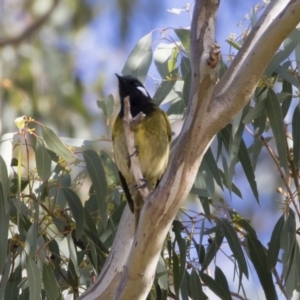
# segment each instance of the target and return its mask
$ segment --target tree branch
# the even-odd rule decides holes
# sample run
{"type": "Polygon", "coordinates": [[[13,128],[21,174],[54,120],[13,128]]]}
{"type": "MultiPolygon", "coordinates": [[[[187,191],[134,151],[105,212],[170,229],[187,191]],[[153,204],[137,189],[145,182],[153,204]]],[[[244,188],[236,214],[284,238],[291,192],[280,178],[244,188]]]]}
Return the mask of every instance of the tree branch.
{"type": "Polygon", "coordinates": [[[136,183],[139,189],[139,191],[144,201],[149,194],[149,190],[148,190],[147,186],[139,188],[145,182],[140,183],[144,177],[143,176],[139,162],[138,155],[135,154],[137,150],[135,144],[133,128],[144,119],[145,115],[141,111],[133,120],[130,110],[130,102],[128,96],[124,98],[124,111],[123,124],[127,145],[127,147],[131,164],[131,169],[133,173],[136,183]]]}
{"type": "MultiPolygon", "coordinates": [[[[215,21],[219,4],[219,0],[196,0],[193,16],[191,31],[191,54],[192,80],[187,117],[165,174],[156,190],[149,196],[142,210],[139,225],[118,288],[113,298],[117,300],[139,299],[145,300],[153,281],[158,260],[168,230],[179,208],[188,194],[194,181],[204,154],[215,134],[225,126],[247,103],[265,69],[281,43],[296,26],[300,20],[300,1],[292,0],[288,1],[276,0],[272,1],[248,37],[244,45],[235,59],[218,84],[214,85],[218,67],[214,69],[209,61],[211,48],[215,41],[215,21]]],[[[118,237],[121,243],[125,242],[119,232],[124,232],[126,218],[123,218],[119,225],[113,248],[118,246],[118,237]]],[[[123,257],[118,259],[116,254],[112,260],[126,261],[127,251],[125,254],[118,252],[123,257]]],[[[101,295],[101,287],[96,287],[99,291],[87,299],[95,299],[101,295]]],[[[112,299],[111,297],[103,298],[101,297],[97,299],[112,299]]],[[[106,276],[103,271],[100,277],[106,276]]],[[[114,270],[107,270],[112,274],[114,270]]],[[[117,281],[120,277],[115,277],[117,281]]]]}
{"type": "Polygon", "coordinates": [[[300,19],[300,14],[295,13],[300,11],[300,1],[273,1],[251,33],[236,59],[219,83],[215,87],[215,80],[217,73],[217,68],[212,68],[208,64],[209,52],[215,41],[215,23],[217,11],[219,4],[219,0],[198,0],[195,4],[191,32],[191,54],[192,80],[188,113],[181,133],[165,175],[157,188],[148,198],[141,213],[140,222],[130,254],[117,291],[113,299],[145,299],[151,287],[154,278],[156,267],[166,234],[180,206],[185,199],[191,188],[203,157],[215,134],[229,122],[246,104],[260,77],[280,44],[295,27],[300,19]]]}
{"type": "Polygon", "coordinates": [[[13,46],[17,45],[27,38],[31,35],[46,22],[56,7],[59,2],[59,0],[53,0],[52,4],[49,9],[41,18],[37,20],[27,28],[21,33],[18,35],[14,37],[2,38],[0,38],[0,47],[3,47],[7,45],[13,45],[13,46]]]}

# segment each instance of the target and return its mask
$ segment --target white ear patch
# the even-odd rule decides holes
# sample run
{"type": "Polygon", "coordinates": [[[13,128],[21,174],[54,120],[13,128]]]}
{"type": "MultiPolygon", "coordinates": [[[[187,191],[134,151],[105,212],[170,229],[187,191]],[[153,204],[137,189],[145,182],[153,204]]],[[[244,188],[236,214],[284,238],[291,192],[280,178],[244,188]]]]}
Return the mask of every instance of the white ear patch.
{"type": "Polygon", "coordinates": [[[141,86],[137,86],[136,88],[140,91],[147,97],[149,97],[149,95],[145,88],[141,86]]]}

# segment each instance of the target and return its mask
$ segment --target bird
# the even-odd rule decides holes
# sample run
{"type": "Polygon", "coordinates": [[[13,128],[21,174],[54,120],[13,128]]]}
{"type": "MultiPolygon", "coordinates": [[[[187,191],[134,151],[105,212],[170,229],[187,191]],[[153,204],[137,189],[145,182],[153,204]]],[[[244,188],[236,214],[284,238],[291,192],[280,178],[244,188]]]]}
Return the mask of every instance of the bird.
{"type": "Polygon", "coordinates": [[[130,209],[134,215],[135,231],[139,222],[140,215],[144,202],[138,188],[131,168],[130,157],[133,153],[128,153],[126,138],[123,125],[124,109],[124,98],[129,96],[130,107],[130,111],[133,118],[141,112],[146,116],[133,129],[136,151],[145,183],[150,193],[156,188],[166,169],[168,164],[170,150],[171,136],[171,127],[166,113],[157,106],[152,99],[142,83],[136,78],[130,75],[122,75],[114,74],[118,77],[120,102],[121,104],[120,111],[114,123],[112,131],[112,137],[115,163],[119,173],[120,182],[122,187],[130,209]]]}

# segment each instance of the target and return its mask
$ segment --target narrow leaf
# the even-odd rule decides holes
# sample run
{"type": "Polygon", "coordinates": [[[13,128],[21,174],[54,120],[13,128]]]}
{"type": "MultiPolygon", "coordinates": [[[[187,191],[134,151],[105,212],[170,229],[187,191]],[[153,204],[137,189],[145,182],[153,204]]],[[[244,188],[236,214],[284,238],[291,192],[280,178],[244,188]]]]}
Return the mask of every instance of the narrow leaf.
{"type": "Polygon", "coordinates": [[[204,156],[203,160],[207,165],[214,178],[215,179],[217,184],[223,189],[223,186],[221,177],[218,166],[212,152],[211,148],[208,148],[204,156]]]}
{"type": "Polygon", "coordinates": [[[74,162],[78,160],[77,158],[66,146],[58,137],[54,132],[53,130],[45,126],[42,126],[41,129],[43,138],[50,149],[56,153],[57,155],[61,157],[68,162],[74,162]]]}
{"type": "Polygon", "coordinates": [[[2,194],[3,199],[2,197],[3,202],[1,204],[2,209],[4,206],[5,213],[8,213],[9,211],[9,205],[8,201],[10,184],[9,181],[8,172],[6,164],[2,156],[0,154],[0,173],[1,175],[0,180],[1,178],[0,185],[1,185],[0,196],[0,198],[2,194]]]}
{"type": "Polygon", "coordinates": [[[169,93],[170,93],[174,86],[176,82],[176,80],[163,80],[160,85],[156,91],[155,96],[154,94],[153,101],[158,105],[160,105],[165,99],[169,93]]]}
{"type": "Polygon", "coordinates": [[[257,186],[254,172],[250,158],[244,140],[242,139],[240,143],[240,149],[239,147],[238,157],[243,169],[246,176],[249,184],[257,202],[259,203],[259,198],[257,186]]]}
{"type": "Polygon", "coordinates": [[[74,270],[77,276],[79,277],[80,274],[79,271],[77,258],[77,254],[75,246],[72,238],[72,234],[70,232],[67,236],[67,239],[69,250],[71,260],[73,263],[74,270]]]}
{"type": "Polygon", "coordinates": [[[143,83],[145,82],[148,71],[151,64],[152,58],[152,50],[151,46],[152,42],[152,31],[146,35],[141,39],[139,41],[133,49],[128,58],[122,70],[122,75],[126,75],[130,74],[136,77],[143,83]]]}
{"type": "Polygon", "coordinates": [[[281,165],[287,173],[288,170],[287,155],[286,148],[286,144],[284,128],[282,113],[280,104],[279,103],[278,98],[274,91],[270,88],[268,91],[267,103],[266,108],[267,106],[267,112],[270,122],[271,127],[273,132],[276,144],[280,162],[281,165]]]}
{"type": "Polygon", "coordinates": [[[269,245],[268,255],[267,260],[268,270],[271,271],[276,265],[280,248],[280,243],[281,235],[284,224],[284,215],[282,215],[277,222],[274,228],[272,233],[271,238],[269,245]]]}
{"type": "Polygon", "coordinates": [[[204,300],[205,298],[204,294],[202,290],[202,286],[200,278],[197,272],[193,268],[191,273],[190,280],[190,286],[191,296],[193,300],[204,300]]]}
{"type": "Polygon", "coordinates": [[[281,106],[282,110],[283,119],[284,118],[285,118],[289,109],[292,99],[292,93],[293,95],[292,87],[291,83],[287,81],[284,78],[282,85],[282,93],[286,93],[289,95],[285,99],[281,106]]]}
{"type": "Polygon", "coordinates": [[[104,169],[100,158],[96,152],[92,150],[87,150],[83,152],[83,153],[86,164],[87,170],[91,178],[96,194],[100,211],[101,221],[105,229],[107,222],[106,214],[107,208],[106,198],[108,192],[107,187],[107,183],[104,169]]]}
{"type": "Polygon", "coordinates": [[[28,256],[26,258],[26,268],[27,272],[29,289],[30,299],[33,300],[40,300],[41,296],[42,282],[40,271],[37,266],[35,262],[28,256]]]}
{"type": "Polygon", "coordinates": [[[222,229],[223,228],[216,228],[215,237],[212,242],[207,248],[207,249],[204,262],[203,263],[200,272],[201,273],[207,268],[216,255],[223,241],[224,235],[222,229]]]}
{"type": "Polygon", "coordinates": [[[294,160],[297,166],[299,167],[300,163],[300,109],[298,104],[295,108],[293,115],[292,122],[292,127],[293,145],[293,154],[294,160]]]}
{"type": "Polygon", "coordinates": [[[42,139],[38,138],[36,139],[35,154],[37,170],[39,177],[43,180],[48,180],[51,174],[51,158],[46,148],[45,147],[44,142],[42,139]]]}
{"type": "Polygon", "coordinates": [[[218,296],[223,300],[231,300],[231,298],[230,293],[228,296],[228,292],[211,277],[204,273],[203,273],[201,274],[200,275],[201,279],[206,286],[218,296]]]}
{"type": "Polygon", "coordinates": [[[271,300],[276,300],[278,299],[274,284],[273,282],[272,275],[269,271],[268,273],[267,258],[266,253],[263,246],[259,240],[255,237],[248,233],[247,238],[247,242],[249,251],[249,255],[258,276],[266,297],[266,299],[271,300]]]}
{"type": "Polygon", "coordinates": [[[190,49],[190,30],[188,29],[184,29],[180,28],[182,29],[174,29],[175,34],[177,35],[187,54],[188,55],[189,55],[190,49]]]}
{"type": "Polygon", "coordinates": [[[58,287],[56,279],[54,275],[54,270],[48,265],[44,263],[43,266],[43,280],[44,288],[47,294],[48,299],[51,300],[56,300],[58,297],[60,293],[59,287],[58,287]]]}
{"type": "Polygon", "coordinates": [[[71,210],[73,216],[76,222],[75,235],[77,240],[79,240],[82,234],[83,230],[85,217],[84,214],[84,209],[82,204],[81,201],[78,196],[72,189],[64,187],[63,190],[65,196],[67,200],[71,210]]]}
{"type": "Polygon", "coordinates": [[[222,288],[223,289],[225,298],[230,299],[231,299],[231,296],[229,286],[226,277],[222,271],[217,265],[215,268],[215,280],[222,288]]]}
{"type": "Polygon", "coordinates": [[[3,184],[4,183],[0,182],[0,242],[1,240],[0,247],[0,274],[2,274],[3,269],[5,265],[7,254],[8,237],[9,223],[9,212],[6,212],[5,207],[5,202],[3,190],[3,184]]]}
{"type": "Polygon", "coordinates": [[[235,231],[232,226],[228,221],[228,220],[222,218],[217,221],[221,224],[222,224],[225,237],[226,237],[228,244],[233,254],[233,255],[237,262],[240,270],[240,274],[244,273],[247,278],[248,278],[248,270],[246,260],[242,249],[241,244],[235,231]]]}

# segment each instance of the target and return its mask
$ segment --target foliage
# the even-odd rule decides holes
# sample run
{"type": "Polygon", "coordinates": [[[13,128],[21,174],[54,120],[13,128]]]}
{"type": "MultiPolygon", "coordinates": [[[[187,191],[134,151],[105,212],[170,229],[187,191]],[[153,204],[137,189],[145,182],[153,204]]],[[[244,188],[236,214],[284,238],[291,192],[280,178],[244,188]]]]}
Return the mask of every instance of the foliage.
{"type": "MultiPolygon", "coordinates": [[[[149,295],[150,299],[208,299],[212,293],[223,299],[230,299],[235,296],[241,299],[249,299],[244,280],[256,275],[267,299],[277,299],[280,294],[290,299],[294,290],[299,292],[299,245],[296,224],[300,218],[299,204],[300,124],[298,65],[300,59],[299,44],[299,30],[295,29],[272,60],[248,104],[232,122],[219,132],[204,158],[186,205],[178,215],[166,240],[157,269],[154,287],[149,295]],[[283,181],[277,191],[281,198],[281,215],[273,228],[267,228],[270,242],[266,244],[260,237],[259,228],[235,209],[231,208],[226,198],[237,196],[245,201],[244,184],[235,179],[235,175],[241,169],[256,201],[253,205],[261,202],[256,173],[261,159],[266,159],[266,155],[270,157],[277,169],[277,175],[264,170],[272,182],[277,176],[283,181]],[[227,268],[222,267],[221,260],[228,260],[227,268]],[[291,122],[287,121],[289,115],[293,115],[291,122]]],[[[83,146],[77,147],[66,146],[70,141],[60,139],[53,130],[29,117],[16,118],[17,133],[4,135],[1,140],[0,239],[0,271],[2,275],[0,286],[0,298],[9,299],[46,299],[62,299],[66,293],[72,293],[76,297],[86,288],[90,286],[103,267],[113,241],[125,204],[116,169],[109,151],[94,151],[83,146]]],[[[131,73],[144,81],[153,62],[161,78],[153,98],[156,103],[164,105],[173,124],[184,119],[188,103],[191,80],[191,68],[189,60],[189,29],[163,30],[163,42],[157,45],[152,54],[152,43],[153,33],[149,33],[140,40],[132,51],[123,69],[123,73],[131,73]]],[[[113,95],[97,102],[106,119],[112,118],[113,95]]],[[[241,35],[237,40],[229,39],[228,44],[238,50],[244,41],[246,35],[241,35]]],[[[221,64],[220,77],[234,55],[231,48],[228,62],[221,64]]]]}

